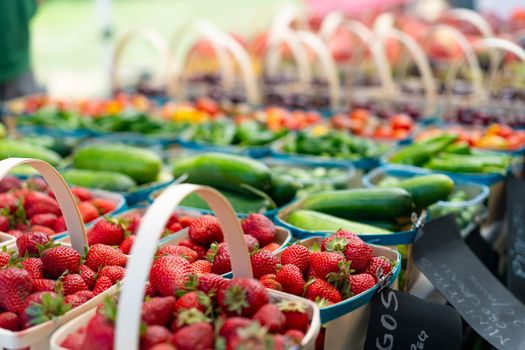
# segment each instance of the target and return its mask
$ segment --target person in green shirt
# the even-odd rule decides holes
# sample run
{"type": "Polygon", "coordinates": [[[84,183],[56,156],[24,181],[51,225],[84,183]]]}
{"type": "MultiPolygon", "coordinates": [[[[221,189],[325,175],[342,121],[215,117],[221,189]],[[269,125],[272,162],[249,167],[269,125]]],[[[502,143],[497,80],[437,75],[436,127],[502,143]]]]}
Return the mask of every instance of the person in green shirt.
{"type": "Polygon", "coordinates": [[[30,39],[30,22],[37,9],[37,0],[0,0],[0,101],[5,101],[13,98],[38,92],[39,90],[36,84],[31,70],[30,39]]]}

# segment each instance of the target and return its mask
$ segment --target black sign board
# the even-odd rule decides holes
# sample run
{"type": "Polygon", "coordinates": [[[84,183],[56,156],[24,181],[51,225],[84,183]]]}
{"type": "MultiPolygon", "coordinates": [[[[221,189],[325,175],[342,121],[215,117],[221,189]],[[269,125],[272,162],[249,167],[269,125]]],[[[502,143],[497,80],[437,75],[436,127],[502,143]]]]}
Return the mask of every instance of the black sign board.
{"type": "Polygon", "coordinates": [[[507,227],[508,234],[507,239],[508,264],[507,267],[507,285],[510,291],[519,299],[525,303],[525,182],[512,176],[508,178],[506,195],[507,227]]]}
{"type": "Polygon", "coordinates": [[[417,266],[471,327],[492,345],[498,349],[525,349],[525,306],[517,299],[490,273],[465,244],[460,237],[460,231],[453,216],[450,215],[433,220],[422,228],[423,233],[420,239],[414,244],[414,260],[417,266]]]}
{"type": "Polygon", "coordinates": [[[398,349],[417,350],[421,349],[430,350],[452,350],[461,349],[462,339],[462,325],[460,316],[453,308],[436,302],[424,300],[419,298],[387,287],[381,292],[375,295],[371,305],[371,315],[364,350],[393,350],[398,349]]]}

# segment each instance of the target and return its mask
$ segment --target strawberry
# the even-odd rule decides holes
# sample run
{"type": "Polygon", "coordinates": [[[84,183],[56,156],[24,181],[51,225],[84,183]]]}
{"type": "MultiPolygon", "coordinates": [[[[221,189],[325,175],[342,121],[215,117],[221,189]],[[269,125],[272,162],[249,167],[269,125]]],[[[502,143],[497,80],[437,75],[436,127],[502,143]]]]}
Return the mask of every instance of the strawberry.
{"type": "Polygon", "coordinates": [[[43,263],[41,259],[37,258],[27,258],[22,261],[22,264],[24,268],[29,274],[32,279],[42,279],[44,275],[43,263]]]}
{"type": "Polygon", "coordinates": [[[3,215],[0,215],[0,232],[7,232],[10,228],[10,222],[9,218],[3,215]]]}
{"type": "Polygon", "coordinates": [[[152,349],[155,345],[165,343],[171,340],[172,333],[166,328],[162,326],[158,325],[148,326],[146,329],[145,334],[141,335],[140,340],[140,350],[148,350],[152,349]]]}
{"type": "Polygon", "coordinates": [[[114,340],[114,324],[116,317],[116,304],[110,299],[106,299],[104,302],[104,307],[98,310],[93,318],[91,318],[86,327],[85,336],[84,341],[80,350],[89,350],[93,349],[102,350],[113,350],[114,340]]]}
{"type": "Polygon", "coordinates": [[[54,214],[48,213],[44,214],[38,214],[33,216],[30,221],[32,226],[36,225],[43,226],[53,229],[56,221],[58,217],[54,214]]]}
{"type": "Polygon", "coordinates": [[[353,270],[360,271],[364,270],[368,265],[373,255],[372,250],[368,245],[355,235],[346,231],[341,230],[336,233],[336,237],[334,237],[328,242],[326,242],[325,247],[327,251],[334,251],[343,252],[346,260],[351,262],[351,267],[353,270]]]}
{"type": "Polygon", "coordinates": [[[23,205],[26,212],[26,217],[30,218],[37,214],[49,213],[57,215],[57,216],[61,214],[61,211],[56,200],[46,194],[39,192],[30,192],[24,199],[23,205]]]}
{"type": "Polygon", "coordinates": [[[86,265],[82,264],[79,268],[79,273],[82,278],[88,289],[92,289],[95,283],[95,280],[96,274],[91,268],[86,265]]]}
{"type": "Polygon", "coordinates": [[[281,246],[280,244],[275,242],[272,242],[262,247],[261,249],[264,250],[271,252],[273,252],[280,248],[281,246]]]}
{"type": "Polygon", "coordinates": [[[345,246],[347,242],[354,241],[352,240],[362,241],[358,236],[348,231],[343,230],[339,230],[333,235],[322,240],[320,248],[321,248],[321,251],[338,251],[343,252],[345,246]],[[329,249],[327,247],[328,244],[330,244],[329,249]]]}
{"type": "Polygon", "coordinates": [[[65,296],[84,290],[88,290],[88,288],[82,277],[78,274],[67,274],[62,280],[62,285],[63,283],[62,289],[65,296]]]}
{"type": "Polygon", "coordinates": [[[226,243],[222,243],[218,244],[213,242],[210,249],[207,254],[208,260],[212,262],[212,272],[218,274],[223,274],[227,273],[231,271],[231,259],[228,247],[226,243]]]}
{"type": "Polygon", "coordinates": [[[41,257],[44,267],[45,274],[55,279],[59,278],[66,270],[70,273],[77,273],[79,269],[81,257],[79,253],[71,247],[63,246],[57,246],[45,250],[42,252],[41,257]]]}
{"type": "Polygon", "coordinates": [[[38,176],[37,177],[33,177],[29,178],[26,182],[27,186],[28,189],[35,190],[41,192],[47,192],[49,188],[49,187],[46,181],[42,178],[38,176]]]}
{"type": "Polygon", "coordinates": [[[284,334],[284,336],[290,338],[295,344],[300,345],[303,338],[304,338],[305,334],[305,333],[295,329],[288,329],[284,334]]]}
{"type": "Polygon", "coordinates": [[[14,229],[7,231],[8,234],[16,238],[17,238],[23,235],[24,233],[22,231],[14,229]]]}
{"type": "Polygon", "coordinates": [[[385,257],[380,256],[376,257],[372,257],[368,266],[364,272],[373,276],[377,283],[379,270],[381,268],[383,276],[384,275],[388,275],[391,271],[392,267],[391,262],[385,257]]]}
{"type": "Polygon", "coordinates": [[[253,271],[254,277],[258,278],[266,274],[273,274],[277,271],[277,266],[279,263],[278,259],[270,252],[265,250],[261,250],[251,255],[251,263],[253,271]]]}
{"type": "Polygon", "coordinates": [[[212,273],[209,273],[198,276],[198,281],[197,290],[201,291],[207,295],[213,292],[217,292],[217,291],[225,288],[229,285],[229,281],[223,277],[212,273]]]}
{"type": "Polygon", "coordinates": [[[209,261],[205,260],[197,260],[191,264],[192,273],[198,276],[201,275],[212,272],[212,265],[209,261]]]}
{"type": "Polygon", "coordinates": [[[250,235],[244,234],[244,239],[250,253],[254,252],[255,250],[259,248],[259,243],[256,238],[250,235]]]}
{"type": "Polygon", "coordinates": [[[245,328],[249,326],[254,322],[252,319],[241,317],[228,317],[224,322],[219,332],[220,336],[224,337],[227,341],[232,335],[236,334],[237,330],[240,329],[245,328]]]}
{"type": "Polygon", "coordinates": [[[171,326],[171,329],[174,333],[183,328],[190,325],[197,323],[205,322],[207,323],[211,322],[211,319],[207,317],[200,311],[195,308],[189,309],[183,309],[177,314],[175,319],[171,326]]]}
{"type": "Polygon", "coordinates": [[[0,209],[3,208],[7,208],[10,214],[11,213],[12,214],[16,212],[18,208],[19,201],[16,197],[11,194],[7,193],[0,193],[0,209]]]}
{"type": "Polygon", "coordinates": [[[145,284],[145,287],[144,292],[145,296],[154,297],[156,293],[154,289],[149,281],[148,280],[145,284]]]}
{"type": "Polygon", "coordinates": [[[182,246],[169,245],[159,249],[156,255],[156,256],[171,255],[179,256],[184,258],[190,262],[191,263],[192,263],[197,260],[198,256],[198,254],[190,248],[183,246],[182,246]]]}
{"type": "Polygon", "coordinates": [[[123,253],[116,249],[106,245],[100,244],[95,244],[89,248],[86,258],[85,264],[89,267],[94,271],[97,271],[101,268],[105,266],[120,266],[125,267],[127,261],[127,257],[123,253]]]}
{"type": "Polygon", "coordinates": [[[373,287],[377,283],[373,276],[367,273],[359,273],[361,274],[350,275],[348,278],[351,294],[348,296],[357,295],[364,292],[373,287]]]}
{"type": "Polygon", "coordinates": [[[329,273],[336,272],[340,271],[340,263],[344,261],[344,256],[338,253],[328,252],[311,252],[309,260],[310,264],[310,268],[315,276],[325,279],[329,273]]]}
{"type": "Polygon", "coordinates": [[[263,349],[282,350],[290,348],[290,344],[285,343],[289,341],[280,334],[269,334],[266,328],[263,327],[256,322],[254,322],[247,327],[237,330],[235,334],[231,335],[226,342],[226,349],[240,349],[244,348],[251,349],[263,349]]]}
{"type": "Polygon", "coordinates": [[[214,347],[214,335],[213,328],[209,323],[200,322],[185,327],[179,330],[174,334],[173,333],[172,341],[175,346],[177,350],[211,349],[215,348],[214,347]]]}
{"type": "Polygon", "coordinates": [[[167,342],[163,343],[157,344],[151,348],[149,349],[152,350],[176,350],[174,346],[170,343],[167,342]]]}
{"type": "Polygon", "coordinates": [[[150,275],[150,281],[154,289],[159,292],[163,296],[174,296],[176,291],[183,288],[188,279],[188,276],[191,272],[191,265],[187,260],[178,256],[163,256],[155,260],[151,268],[150,275]]]}
{"type": "Polygon", "coordinates": [[[7,192],[16,189],[20,188],[22,185],[22,181],[15,176],[14,176],[9,175],[4,177],[4,178],[0,180],[0,192],[7,192]]]}
{"type": "Polygon", "coordinates": [[[198,256],[198,259],[201,259],[205,257],[207,253],[207,248],[195,242],[194,243],[191,239],[187,239],[180,242],[179,241],[179,246],[184,246],[189,248],[196,252],[198,256]]]}
{"type": "Polygon", "coordinates": [[[195,219],[189,216],[182,216],[179,220],[179,222],[183,228],[189,227],[194,220],[195,219]]]}
{"type": "Polygon", "coordinates": [[[285,265],[290,264],[296,265],[300,270],[303,275],[306,275],[309,265],[309,257],[310,253],[308,249],[304,246],[297,244],[292,244],[282,251],[280,258],[281,264],[285,265]]]}
{"type": "Polygon", "coordinates": [[[82,202],[78,204],[78,208],[81,215],[84,223],[88,223],[98,218],[99,216],[99,212],[97,208],[92,204],[89,202],[82,202]]]}
{"type": "Polygon", "coordinates": [[[285,329],[291,330],[291,329],[300,331],[304,333],[307,331],[309,323],[309,319],[308,315],[306,311],[306,305],[299,301],[291,301],[281,301],[278,305],[279,308],[284,315],[286,319],[285,325],[285,329]]]}
{"type": "Polygon", "coordinates": [[[105,276],[101,276],[103,277],[98,278],[93,289],[93,294],[98,295],[102,293],[113,286],[113,284],[110,278],[105,276]]]}
{"type": "Polygon", "coordinates": [[[287,264],[282,266],[279,270],[276,275],[276,281],[281,284],[283,291],[289,293],[300,296],[303,294],[304,290],[305,282],[302,274],[300,269],[295,265],[291,264],[287,264]]]}
{"type": "Polygon", "coordinates": [[[179,312],[185,309],[190,309],[194,308],[206,314],[211,308],[211,301],[209,297],[205,294],[199,291],[192,291],[185,294],[178,299],[175,304],[175,311],[179,312]]]}
{"type": "Polygon", "coordinates": [[[134,234],[130,236],[128,236],[120,243],[119,248],[122,252],[124,254],[129,255],[131,251],[135,238],[134,234]]]}
{"type": "Polygon", "coordinates": [[[126,273],[126,269],[124,267],[118,266],[106,266],[102,268],[98,274],[98,278],[103,277],[103,276],[107,277],[111,280],[112,284],[116,284],[119,281],[123,279],[126,273]]]}
{"type": "Polygon", "coordinates": [[[131,233],[131,234],[135,234],[138,227],[140,223],[142,218],[141,214],[140,214],[136,212],[131,212],[122,217],[121,220],[123,222],[125,229],[131,233]]]}
{"type": "Polygon", "coordinates": [[[52,320],[56,317],[60,316],[71,310],[71,305],[65,303],[62,295],[58,295],[53,292],[37,292],[32,294],[27,298],[23,307],[23,311],[19,315],[20,319],[19,320],[23,328],[27,328],[33,326],[52,320]]]}
{"type": "Polygon", "coordinates": [[[66,226],[64,217],[63,216],[59,216],[55,222],[54,226],[53,228],[55,232],[60,233],[58,232],[63,232],[67,230],[67,226],[66,226]]]}
{"type": "Polygon", "coordinates": [[[18,250],[19,256],[23,256],[27,255],[32,256],[39,256],[38,245],[45,246],[50,240],[48,236],[41,232],[29,232],[24,234],[17,238],[16,243],[18,250]]]}
{"type": "Polygon", "coordinates": [[[248,278],[233,278],[230,282],[228,287],[218,291],[217,299],[220,307],[227,315],[235,315],[249,317],[259,310],[261,307],[269,302],[269,296],[264,286],[259,281],[248,278]]]}
{"type": "Polygon", "coordinates": [[[32,279],[31,282],[32,286],[31,290],[33,293],[41,291],[54,291],[55,289],[56,284],[54,280],[50,279],[32,279]]]}
{"type": "Polygon", "coordinates": [[[172,322],[173,318],[173,311],[176,301],[175,297],[171,296],[165,297],[155,297],[148,300],[143,303],[142,308],[142,321],[149,325],[166,325],[172,322]]]}
{"type": "Polygon", "coordinates": [[[60,343],[61,348],[75,350],[80,349],[84,340],[85,334],[85,328],[81,327],[77,332],[71,333],[63,340],[61,344],[60,343]]]}
{"type": "Polygon", "coordinates": [[[219,243],[223,241],[223,234],[219,223],[217,218],[213,216],[209,215],[204,215],[194,220],[193,220],[189,227],[188,234],[191,239],[197,243],[204,245],[209,245],[215,242],[219,242],[219,243]]]}
{"type": "Polygon", "coordinates": [[[32,231],[45,233],[44,234],[49,237],[55,235],[56,233],[55,231],[48,227],[39,225],[35,225],[32,227],[32,231]]]}
{"type": "Polygon", "coordinates": [[[20,327],[17,314],[12,312],[4,312],[0,313],[0,328],[10,330],[12,331],[16,331],[20,330],[20,327]]]}
{"type": "Polygon", "coordinates": [[[82,290],[75,293],[68,295],[64,298],[64,302],[71,305],[72,308],[75,308],[85,303],[93,298],[94,298],[95,294],[91,291],[87,290],[82,290]]]}
{"type": "Polygon", "coordinates": [[[173,212],[168,219],[167,224],[166,222],[166,227],[168,227],[175,223],[179,223],[179,221],[178,214],[175,212],[173,212]]]}
{"type": "Polygon", "coordinates": [[[11,258],[11,255],[6,251],[0,251],[0,268],[6,266],[9,262],[11,258]]]}
{"type": "Polygon", "coordinates": [[[167,230],[171,232],[171,233],[175,233],[183,229],[182,225],[179,223],[177,221],[166,226],[167,230]]]}
{"type": "Polygon", "coordinates": [[[283,291],[283,288],[281,284],[274,279],[271,279],[267,278],[269,279],[264,279],[260,280],[261,284],[263,284],[264,287],[267,288],[273,289],[279,291],[283,291]]]}
{"type": "Polygon", "coordinates": [[[259,322],[263,326],[267,328],[271,332],[281,332],[285,326],[286,320],[285,316],[276,305],[270,303],[265,305],[264,305],[257,311],[253,317],[253,319],[259,322]]]}
{"type": "Polygon", "coordinates": [[[307,285],[305,295],[306,298],[317,302],[321,302],[325,301],[329,304],[339,303],[342,299],[341,293],[333,286],[329,283],[322,279],[318,278],[308,282],[307,285]]]}
{"type": "Polygon", "coordinates": [[[84,188],[80,187],[75,187],[71,188],[71,191],[80,202],[91,200],[93,197],[92,193],[88,190],[84,188]]]}
{"type": "Polygon", "coordinates": [[[100,215],[104,215],[107,214],[115,209],[116,205],[117,204],[113,201],[108,199],[100,198],[95,198],[90,201],[90,202],[98,211],[100,215]]]}
{"type": "Polygon", "coordinates": [[[265,246],[270,243],[274,241],[276,233],[276,228],[272,221],[265,216],[261,214],[257,213],[252,213],[247,218],[242,221],[242,228],[245,234],[248,234],[256,238],[260,244],[260,246],[265,246]]]}
{"type": "Polygon", "coordinates": [[[112,245],[120,245],[124,239],[125,234],[123,228],[117,221],[109,219],[102,219],[94,224],[94,225],[87,233],[88,237],[88,241],[89,245],[101,244],[112,245]]]}

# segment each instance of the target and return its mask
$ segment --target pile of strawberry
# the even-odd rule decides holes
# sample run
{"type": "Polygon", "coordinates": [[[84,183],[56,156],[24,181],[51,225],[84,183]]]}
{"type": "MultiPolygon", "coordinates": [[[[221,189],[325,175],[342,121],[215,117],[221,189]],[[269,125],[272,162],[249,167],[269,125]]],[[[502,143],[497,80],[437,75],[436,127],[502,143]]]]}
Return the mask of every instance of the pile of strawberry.
{"type": "MultiPolygon", "coordinates": [[[[6,176],[0,182],[0,232],[4,232],[17,237],[26,232],[33,231],[38,231],[50,236],[67,230],[63,216],[57,202],[45,181],[38,176],[23,182],[15,176],[6,176]]],[[[84,223],[88,223],[113,210],[117,204],[113,201],[108,199],[94,197],[89,190],[77,187],[71,189],[77,200],[79,210],[83,219],[84,223]]]]}
{"type": "Polygon", "coordinates": [[[124,277],[127,257],[118,250],[112,247],[99,244],[91,246],[83,257],[72,248],[52,241],[47,235],[41,232],[27,232],[19,236],[16,241],[18,252],[8,251],[5,247],[0,253],[0,328],[16,331],[23,330],[35,325],[43,323],[72,309],[81,305],[108,289],[124,277]]]}
{"type": "MultiPolygon", "coordinates": [[[[297,346],[305,336],[309,326],[309,318],[306,312],[306,304],[296,301],[274,301],[267,290],[258,280],[246,278],[236,278],[229,280],[214,274],[193,275],[184,277],[184,270],[176,268],[176,260],[180,257],[172,257],[171,262],[158,263],[162,257],[154,262],[146,290],[147,296],[142,307],[142,324],[140,336],[140,350],[246,349],[287,349],[297,346]],[[181,280],[185,280],[184,286],[177,286],[181,280]],[[176,282],[175,274],[182,279],[176,282]],[[160,281],[168,280],[172,283],[163,282],[159,285],[160,281]]],[[[71,334],[62,342],[61,347],[73,350],[85,350],[89,349],[112,350],[115,336],[116,303],[109,298],[97,310],[86,326],[71,334]]]]}
{"type": "Polygon", "coordinates": [[[391,272],[393,263],[384,257],[374,256],[371,248],[356,235],[340,229],[333,236],[323,239],[320,245],[314,245],[309,248],[299,244],[292,244],[282,251],[279,262],[278,258],[254,261],[252,255],[252,267],[254,274],[266,287],[305,297],[318,303],[320,307],[331,305],[364,292],[376,285],[380,274],[387,274],[391,272]]]}

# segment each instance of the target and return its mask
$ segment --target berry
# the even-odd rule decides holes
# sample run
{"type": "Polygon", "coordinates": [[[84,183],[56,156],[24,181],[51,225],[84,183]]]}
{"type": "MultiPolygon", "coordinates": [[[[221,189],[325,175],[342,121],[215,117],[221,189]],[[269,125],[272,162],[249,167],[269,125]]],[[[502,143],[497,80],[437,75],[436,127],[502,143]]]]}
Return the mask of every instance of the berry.
{"type": "Polygon", "coordinates": [[[43,263],[45,274],[54,279],[56,279],[62,275],[66,270],[70,273],[77,273],[79,269],[81,257],[79,253],[72,248],[64,246],[57,246],[44,250],[41,255],[41,259],[43,263]]]}
{"type": "Polygon", "coordinates": [[[191,265],[187,260],[178,256],[161,256],[153,264],[150,273],[150,281],[154,289],[159,292],[163,296],[174,296],[176,291],[183,288],[188,279],[188,276],[191,272],[191,265]]]}
{"type": "Polygon", "coordinates": [[[194,218],[187,216],[182,216],[179,220],[179,222],[183,228],[189,227],[194,220],[194,218]]]}
{"type": "Polygon", "coordinates": [[[310,268],[313,274],[321,278],[326,279],[328,274],[334,272],[338,272],[340,269],[340,262],[344,262],[344,256],[338,253],[328,252],[311,252],[309,261],[310,263],[310,268]]]}
{"type": "Polygon", "coordinates": [[[20,328],[18,317],[16,313],[12,312],[4,312],[0,313],[0,328],[9,330],[14,331],[18,331],[20,328]]]}
{"type": "Polygon", "coordinates": [[[49,237],[41,232],[29,232],[24,234],[17,238],[16,243],[18,250],[20,256],[25,256],[26,254],[30,256],[39,256],[39,252],[38,245],[45,246],[49,241],[49,237]]]}
{"type": "Polygon", "coordinates": [[[135,238],[134,234],[130,236],[126,237],[119,246],[119,248],[122,252],[124,254],[129,255],[131,251],[135,238]]]}
{"type": "Polygon", "coordinates": [[[253,317],[253,319],[259,321],[260,324],[265,327],[271,332],[281,332],[285,326],[286,320],[285,316],[279,309],[276,305],[270,303],[263,306],[257,311],[253,317]]]}
{"type": "Polygon", "coordinates": [[[142,308],[142,321],[149,325],[166,325],[172,322],[173,318],[173,311],[176,301],[175,297],[171,296],[165,297],[155,297],[148,300],[143,303],[142,308]]]}
{"type": "Polygon", "coordinates": [[[67,296],[68,295],[73,294],[80,291],[87,290],[88,290],[88,288],[82,277],[78,274],[67,274],[62,280],[63,287],[62,288],[63,294],[67,296]]]}
{"type": "Polygon", "coordinates": [[[14,196],[12,194],[6,193],[0,193],[0,208],[7,208],[9,212],[11,214],[16,212],[18,208],[18,204],[19,200],[14,196]]]}
{"type": "Polygon", "coordinates": [[[300,269],[296,265],[290,264],[286,264],[280,268],[276,275],[276,281],[281,284],[283,291],[289,293],[300,296],[303,294],[304,290],[305,282],[302,274],[300,269]]]}
{"type": "Polygon", "coordinates": [[[93,196],[90,191],[84,188],[78,187],[75,187],[71,188],[71,191],[80,202],[91,200],[93,197],[93,196]]]}
{"type": "Polygon", "coordinates": [[[94,298],[95,294],[91,291],[87,290],[82,290],[72,294],[68,295],[64,298],[64,302],[71,305],[72,308],[75,308],[85,303],[93,298],[94,298]]]}
{"type": "Polygon", "coordinates": [[[11,258],[11,256],[8,252],[4,251],[0,251],[0,268],[3,267],[8,264],[11,258]]]}
{"type": "Polygon", "coordinates": [[[0,270],[0,305],[4,310],[14,312],[16,313],[22,310],[26,299],[30,295],[31,287],[31,278],[29,274],[26,270],[17,268],[8,268],[0,270]]]}
{"type": "Polygon", "coordinates": [[[176,301],[175,306],[175,311],[180,312],[185,309],[190,309],[194,308],[202,312],[202,313],[206,313],[211,307],[211,301],[209,297],[203,293],[199,291],[192,291],[185,294],[176,301]]]}
{"type": "Polygon", "coordinates": [[[362,271],[367,268],[373,256],[373,252],[370,246],[363,242],[352,241],[347,244],[345,248],[344,253],[346,260],[351,262],[350,267],[354,270],[358,271],[362,271]]]}
{"type": "Polygon", "coordinates": [[[38,214],[33,216],[30,221],[32,226],[36,225],[48,227],[48,228],[53,229],[56,221],[58,217],[54,214],[48,213],[44,214],[38,214]]]}
{"type": "Polygon", "coordinates": [[[101,350],[112,350],[114,343],[114,323],[116,316],[116,307],[112,301],[108,299],[104,304],[103,308],[98,310],[93,318],[91,318],[86,327],[85,336],[81,349],[82,350],[94,349],[101,350]]]}
{"type": "Polygon", "coordinates": [[[95,280],[96,274],[91,268],[86,265],[82,264],[79,268],[79,273],[86,285],[89,289],[92,289],[95,283],[95,280]]]}
{"type": "Polygon", "coordinates": [[[88,202],[82,202],[78,204],[78,208],[84,223],[88,223],[98,218],[99,216],[99,212],[98,210],[92,203],[88,202]]]}
{"type": "Polygon", "coordinates": [[[148,350],[152,349],[156,345],[165,343],[171,340],[171,332],[166,328],[162,326],[158,325],[151,326],[147,326],[145,334],[141,335],[140,340],[140,349],[144,350],[148,350]]]}
{"type": "Polygon", "coordinates": [[[209,245],[215,242],[219,242],[219,243],[223,241],[223,234],[219,223],[217,218],[213,216],[209,215],[204,215],[192,221],[189,227],[188,234],[191,239],[197,243],[204,245],[209,245]]]}
{"type": "Polygon", "coordinates": [[[63,232],[67,230],[67,226],[66,226],[64,217],[63,216],[59,216],[55,222],[54,226],[53,228],[55,232],[60,233],[58,232],[63,232]]]}
{"type": "Polygon", "coordinates": [[[108,277],[103,276],[98,278],[95,284],[93,291],[94,294],[97,295],[102,293],[108,289],[112,287],[113,283],[112,283],[110,278],[108,277]]]}
{"type": "Polygon", "coordinates": [[[142,218],[141,214],[140,214],[136,212],[131,212],[122,217],[121,220],[123,223],[127,231],[129,231],[131,234],[135,234],[138,227],[140,223],[142,218]]]}
{"type": "Polygon", "coordinates": [[[55,235],[56,233],[55,231],[48,227],[39,225],[34,225],[32,228],[33,231],[41,232],[45,234],[45,235],[49,237],[55,235]]]}
{"type": "Polygon", "coordinates": [[[44,276],[43,263],[41,259],[37,258],[27,258],[22,261],[22,264],[24,268],[29,274],[32,279],[42,279],[44,276]]]}
{"type": "Polygon", "coordinates": [[[306,298],[320,303],[323,299],[329,304],[334,304],[340,302],[342,299],[341,293],[333,286],[329,283],[322,279],[318,278],[311,282],[307,283],[307,288],[305,294],[306,298]]]}
{"type": "Polygon", "coordinates": [[[254,252],[259,246],[259,243],[256,238],[250,235],[245,234],[244,237],[244,239],[250,253],[254,252]]]}
{"type": "Polygon", "coordinates": [[[294,343],[299,345],[304,337],[305,335],[304,333],[298,330],[294,329],[288,329],[284,334],[284,336],[289,338],[292,339],[294,343]]]}
{"type": "Polygon", "coordinates": [[[309,257],[310,253],[308,249],[304,246],[297,244],[292,244],[282,251],[280,258],[280,260],[283,265],[290,264],[296,265],[300,270],[303,275],[306,275],[309,265],[309,257]]]}
{"type": "Polygon", "coordinates": [[[285,325],[285,329],[291,329],[300,331],[304,333],[307,331],[309,323],[309,318],[306,310],[306,306],[304,303],[297,301],[281,301],[278,305],[280,310],[284,315],[286,319],[285,325]]]}
{"type": "Polygon", "coordinates": [[[44,193],[38,192],[30,192],[25,196],[23,205],[26,212],[26,217],[31,218],[35,215],[40,214],[49,213],[57,215],[57,216],[61,214],[61,211],[56,200],[48,195],[44,193]]]}
{"type": "Polygon", "coordinates": [[[368,266],[364,272],[373,276],[376,282],[377,282],[378,278],[379,268],[383,269],[382,270],[382,274],[385,275],[389,274],[391,272],[392,266],[390,262],[386,257],[379,256],[377,257],[372,257],[368,266]]]}
{"type": "Polygon", "coordinates": [[[98,274],[98,278],[103,277],[103,276],[107,277],[111,280],[112,284],[116,284],[119,281],[123,279],[126,273],[126,269],[124,267],[118,266],[106,266],[102,268],[98,274]]]}
{"type": "Polygon", "coordinates": [[[227,273],[231,271],[231,260],[230,253],[228,247],[226,243],[221,243],[219,244],[213,243],[207,255],[209,260],[212,262],[212,272],[218,274],[223,274],[227,273]]]}
{"type": "Polygon", "coordinates": [[[348,280],[349,284],[352,295],[357,295],[366,291],[374,286],[376,282],[373,276],[367,273],[360,273],[362,274],[349,275],[348,280]]]}
{"type": "Polygon", "coordinates": [[[254,322],[251,319],[242,317],[228,317],[224,322],[219,332],[219,334],[227,340],[233,335],[236,334],[237,330],[250,326],[254,322]]]}
{"type": "Polygon", "coordinates": [[[121,225],[116,222],[117,221],[107,219],[103,219],[95,223],[93,227],[87,233],[88,237],[88,241],[89,245],[101,244],[112,245],[120,245],[124,239],[124,231],[121,225]]]}
{"type": "Polygon", "coordinates": [[[182,246],[169,245],[159,249],[156,255],[157,256],[170,255],[179,256],[186,259],[187,260],[191,263],[192,263],[197,260],[198,256],[198,254],[190,248],[183,246],[182,246]]]}
{"type": "Polygon", "coordinates": [[[22,185],[22,181],[15,176],[7,175],[9,176],[6,176],[0,180],[0,192],[7,192],[16,189],[20,188],[22,185]]]}
{"type": "Polygon", "coordinates": [[[56,285],[54,280],[50,279],[32,279],[31,282],[32,287],[31,290],[33,293],[41,291],[54,291],[56,285]]]}
{"type": "Polygon", "coordinates": [[[205,257],[207,253],[207,248],[195,242],[194,243],[191,239],[187,239],[180,242],[179,241],[179,246],[184,246],[189,248],[196,252],[198,256],[198,259],[201,259],[205,257]]]}
{"type": "Polygon", "coordinates": [[[222,276],[210,273],[209,273],[198,276],[198,281],[197,290],[201,291],[207,295],[213,292],[216,292],[227,287],[229,285],[229,281],[222,276]]]}
{"type": "Polygon", "coordinates": [[[265,274],[267,275],[263,275],[260,279],[261,284],[262,284],[267,288],[269,288],[280,291],[283,291],[283,287],[280,283],[276,281],[276,275],[274,274],[265,274]]]}
{"type": "Polygon", "coordinates": [[[0,232],[7,232],[10,228],[10,222],[9,218],[3,215],[0,215],[0,232]]]}
{"type": "Polygon", "coordinates": [[[85,264],[89,267],[94,271],[97,271],[101,268],[105,266],[120,266],[125,267],[127,261],[127,257],[123,253],[116,249],[106,245],[100,244],[95,244],[89,248],[88,255],[87,253],[85,264]]]}
{"type": "Polygon", "coordinates": [[[110,212],[115,209],[116,205],[114,201],[107,199],[99,198],[95,198],[90,201],[90,202],[98,211],[100,215],[104,215],[109,213],[110,212]]]}
{"type": "Polygon", "coordinates": [[[215,348],[214,347],[214,337],[213,328],[209,323],[200,322],[185,327],[179,330],[174,334],[173,333],[172,341],[175,346],[177,350],[211,349],[215,348]]]}
{"type": "Polygon", "coordinates": [[[235,278],[230,281],[229,286],[225,289],[219,290],[218,293],[217,298],[219,305],[224,312],[229,315],[235,315],[249,317],[259,310],[261,307],[269,302],[269,296],[264,286],[259,281],[248,278],[235,278]]]}
{"type": "Polygon", "coordinates": [[[242,221],[242,228],[245,234],[248,234],[256,238],[260,244],[260,246],[265,246],[270,243],[274,241],[276,233],[276,228],[272,221],[265,216],[257,213],[252,213],[247,218],[242,221]]]}
{"type": "Polygon", "coordinates": [[[198,276],[201,275],[212,272],[212,265],[209,261],[205,260],[197,260],[191,264],[192,273],[198,276]]]}
{"type": "Polygon", "coordinates": [[[251,255],[251,262],[253,273],[255,278],[259,278],[266,274],[275,274],[279,261],[270,251],[261,250],[251,255]]]}

